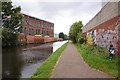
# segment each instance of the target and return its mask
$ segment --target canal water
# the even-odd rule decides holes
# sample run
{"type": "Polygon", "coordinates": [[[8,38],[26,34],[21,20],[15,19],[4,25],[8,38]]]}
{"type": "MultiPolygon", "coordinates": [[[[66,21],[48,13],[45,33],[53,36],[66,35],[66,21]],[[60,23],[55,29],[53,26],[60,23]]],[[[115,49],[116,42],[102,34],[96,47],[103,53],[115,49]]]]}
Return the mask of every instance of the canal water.
{"type": "Polygon", "coordinates": [[[36,70],[50,55],[65,43],[68,41],[61,41],[59,42],[50,43],[42,44],[30,44],[26,46],[22,47],[6,48],[2,49],[2,77],[5,78],[28,78],[34,74],[36,70]]]}

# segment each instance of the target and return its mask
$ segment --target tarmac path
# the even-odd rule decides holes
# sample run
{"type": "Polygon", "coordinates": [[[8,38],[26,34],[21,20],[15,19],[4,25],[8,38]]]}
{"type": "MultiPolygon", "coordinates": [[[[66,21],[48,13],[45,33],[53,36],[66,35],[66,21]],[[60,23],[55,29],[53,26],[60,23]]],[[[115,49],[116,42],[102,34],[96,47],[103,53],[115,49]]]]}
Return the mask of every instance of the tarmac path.
{"type": "Polygon", "coordinates": [[[56,66],[55,66],[53,71],[52,74],[51,78],[115,78],[113,77],[112,76],[105,73],[89,67],[83,60],[80,54],[77,50],[73,43],[71,42],[69,42],[65,50],[64,50],[56,64],[56,66]]]}

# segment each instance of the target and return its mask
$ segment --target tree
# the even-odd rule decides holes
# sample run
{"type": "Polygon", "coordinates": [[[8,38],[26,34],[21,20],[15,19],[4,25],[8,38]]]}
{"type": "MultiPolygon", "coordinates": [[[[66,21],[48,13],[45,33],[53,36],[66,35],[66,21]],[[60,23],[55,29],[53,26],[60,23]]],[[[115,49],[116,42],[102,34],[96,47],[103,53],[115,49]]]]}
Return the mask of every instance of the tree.
{"type": "Polygon", "coordinates": [[[3,25],[1,25],[5,28],[9,28],[7,29],[11,32],[18,33],[20,33],[22,29],[22,24],[23,26],[22,21],[22,14],[20,14],[21,8],[20,6],[19,6],[15,8],[12,6],[12,2],[2,2],[2,15],[3,25]]]}
{"type": "Polygon", "coordinates": [[[17,45],[18,39],[18,33],[20,33],[22,29],[22,24],[23,26],[22,21],[22,14],[20,14],[21,9],[20,6],[16,7],[16,8],[12,6],[12,2],[2,2],[2,19],[3,23],[2,21],[3,24],[1,30],[2,28],[2,47],[13,46],[17,45]]]}
{"type": "Polygon", "coordinates": [[[64,40],[64,33],[62,32],[59,33],[59,38],[63,38],[64,40]]]}
{"type": "Polygon", "coordinates": [[[8,29],[9,28],[1,28],[2,30],[2,47],[12,46],[16,46],[17,44],[18,37],[16,36],[19,36],[15,33],[10,32],[8,29]]]}
{"type": "Polygon", "coordinates": [[[81,29],[83,26],[82,21],[80,21],[78,22],[73,23],[71,27],[70,26],[69,36],[74,43],[78,42],[77,41],[77,36],[80,31],[82,34],[82,29],[81,29]]]}

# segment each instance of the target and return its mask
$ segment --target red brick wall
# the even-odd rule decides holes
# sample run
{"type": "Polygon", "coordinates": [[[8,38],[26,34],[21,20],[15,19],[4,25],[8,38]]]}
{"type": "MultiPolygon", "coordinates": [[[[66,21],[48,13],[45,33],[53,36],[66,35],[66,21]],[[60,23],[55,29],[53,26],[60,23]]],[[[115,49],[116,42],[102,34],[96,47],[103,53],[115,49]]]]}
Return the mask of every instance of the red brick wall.
{"type": "Polygon", "coordinates": [[[44,37],[36,36],[34,36],[34,42],[44,42],[44,37]]]}
{"type": "Polygon", "coordinates": [[[31,36],[27,35],[27,42],[30,43],[34,43],[35,41],[34,40],[34,36],[31,36]]]}
{"type": "Polygon", "coordinates": [[[117,50],[120,50],[120,41],[117,40],[120,40],[120,34],[118,37],[118,33],[120,32],[119,26],[120,27],[119,23],[118,25],[119,21],[118,16],[115,17],[99,25],[92,29],[87,32],[83,33],[83,34],[87,40],[87,33],[91,32],[95,30],[96,30],[96,38],[95,36],[96,40],[95,43],[100,46],[105,48],[109,49],[110,44],[113,44],[114,48],[116,49],[117,53],[116,55],[118,56],[118,51],[120,54],[120,51],[117,50]]]}
{"type": "Polygon", "coordinates": [[[44,42],[50,42],[54,41],[54,38],[50,37],[45,37],[44,40],[44,42]]]}
{"type": "Polygon", "coordinates": [[[26,41],[27,40],[24,34],[25,33],[20,33],[20,35],[18,37],[18,41],[26,41]]]}

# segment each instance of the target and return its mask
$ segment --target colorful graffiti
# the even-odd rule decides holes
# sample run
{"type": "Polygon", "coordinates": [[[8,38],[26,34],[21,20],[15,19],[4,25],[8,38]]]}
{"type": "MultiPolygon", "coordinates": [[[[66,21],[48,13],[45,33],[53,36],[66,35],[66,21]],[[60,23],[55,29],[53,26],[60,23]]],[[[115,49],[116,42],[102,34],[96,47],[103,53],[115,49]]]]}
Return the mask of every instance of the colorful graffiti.
{"type": "Polygon", "coordinates": [[[96,30],[93,31],[88,33],[87,34],[87,43],[90,45],[94,45],[92,44],[96,43],[96,30]]]}

